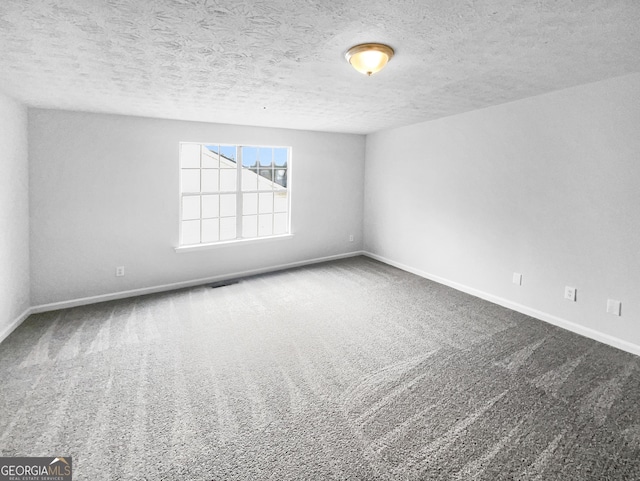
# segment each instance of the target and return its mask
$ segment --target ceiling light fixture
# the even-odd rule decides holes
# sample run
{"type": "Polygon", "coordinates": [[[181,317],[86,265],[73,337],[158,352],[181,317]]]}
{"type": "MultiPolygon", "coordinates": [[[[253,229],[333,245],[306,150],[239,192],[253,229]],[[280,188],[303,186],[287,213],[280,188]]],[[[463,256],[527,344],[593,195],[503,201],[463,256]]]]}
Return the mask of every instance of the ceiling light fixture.
{"type": "Polygon", "coordinates": [[[381,70],[394,55],[394,51],[390,46],[377,43],[366,43],[354,46],[349,49],[345,55],[346,60],[358,71],[369,76],[381,70]]]}

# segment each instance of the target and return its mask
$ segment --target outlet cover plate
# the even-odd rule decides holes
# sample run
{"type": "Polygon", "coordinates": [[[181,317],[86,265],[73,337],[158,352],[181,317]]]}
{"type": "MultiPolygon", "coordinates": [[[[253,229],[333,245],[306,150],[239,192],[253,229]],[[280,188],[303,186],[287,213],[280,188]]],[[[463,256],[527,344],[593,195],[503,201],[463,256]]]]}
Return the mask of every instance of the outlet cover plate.
{"type": "Polygon", "coordinates": [[[615,316],[621,316],[621,301],[611,299],[607,299],[607,313],[611,314],[615,316]]]}
{"type": "Polygon", "coordinates": [[[571,301],[576,301],[577,290],[575,287],[565,286],[565,289],[564,298],[571,301]]]}

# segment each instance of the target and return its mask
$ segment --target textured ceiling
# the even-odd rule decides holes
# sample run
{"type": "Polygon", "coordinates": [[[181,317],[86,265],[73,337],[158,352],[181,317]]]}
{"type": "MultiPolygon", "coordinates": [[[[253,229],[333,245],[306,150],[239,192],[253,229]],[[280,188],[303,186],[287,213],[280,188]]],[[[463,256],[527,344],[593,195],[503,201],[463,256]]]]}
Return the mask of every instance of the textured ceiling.
{"type": "Polygon", "coordinates": [[[264,126],[363,133],[446,116],[593,81],[640,71],[640,0],[432,0],[218,0],[0,0],[0,90],[31,106],[264,126]],[[396,49],[396,55],[383,72],[369,78],[352,70],[342,55],[351,45],[371,41],[386,42],[396,49]]]}

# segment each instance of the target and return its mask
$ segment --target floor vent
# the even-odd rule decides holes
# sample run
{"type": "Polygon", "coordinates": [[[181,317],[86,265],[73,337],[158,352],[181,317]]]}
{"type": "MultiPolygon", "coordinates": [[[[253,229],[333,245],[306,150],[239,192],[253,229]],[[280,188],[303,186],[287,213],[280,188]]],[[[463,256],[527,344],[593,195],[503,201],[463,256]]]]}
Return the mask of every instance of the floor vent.
{"type": "Polygon", "coordinates": [[[208,287],[213,288],[218,288],[231,285],[236,284],[240,281],[238,280],[227,280],[223,281],[219,281],[208,285],[208,287]]]}

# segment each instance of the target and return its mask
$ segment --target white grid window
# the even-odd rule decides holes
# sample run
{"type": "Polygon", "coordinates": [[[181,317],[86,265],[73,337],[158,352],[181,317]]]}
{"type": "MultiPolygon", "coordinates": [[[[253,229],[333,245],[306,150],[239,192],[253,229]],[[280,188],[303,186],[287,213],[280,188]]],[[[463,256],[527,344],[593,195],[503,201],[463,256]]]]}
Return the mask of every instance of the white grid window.
{"type": "Polygon", "coordinates": [[[262,147],[192,143],[180,143],[180,245],[185,246],[226,242],[235,240],[275,236],[289,234],[290,228],[289,211],[290,147],[262,147]]]}

